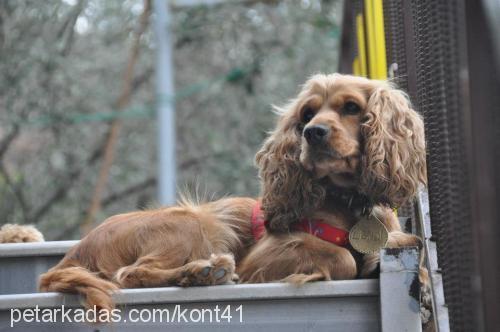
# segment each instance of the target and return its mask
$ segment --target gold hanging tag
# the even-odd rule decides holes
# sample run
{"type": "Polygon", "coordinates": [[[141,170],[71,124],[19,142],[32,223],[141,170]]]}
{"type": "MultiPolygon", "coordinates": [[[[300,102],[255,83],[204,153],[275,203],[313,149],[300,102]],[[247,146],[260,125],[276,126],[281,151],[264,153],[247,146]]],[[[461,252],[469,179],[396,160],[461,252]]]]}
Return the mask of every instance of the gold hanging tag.
{"type": "Polygon", "coordinates": [[[388,231],[381,221],[377,218],[371,215],[361,218],[351,229],[349,233],[349,239],[350,243],[355,250],[361,253],[367,254],[376,253],[387,244],[388,238],[388,231]]]}

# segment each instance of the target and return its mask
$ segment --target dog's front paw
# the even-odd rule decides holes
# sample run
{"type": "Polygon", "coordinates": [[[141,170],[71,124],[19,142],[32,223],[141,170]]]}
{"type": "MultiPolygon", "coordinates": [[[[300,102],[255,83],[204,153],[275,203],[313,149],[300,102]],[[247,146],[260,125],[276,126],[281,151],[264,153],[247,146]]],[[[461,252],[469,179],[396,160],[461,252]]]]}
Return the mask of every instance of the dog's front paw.
{"type": "Polygon", "coordinates": [[[420,267],[419,274],[419,279],[421,287],[421,301],[422,307],[426,308],[432,312],[432,294],[430,286],[430,279],[428,274],[428,270],[424,267],[420,267]]]}
{"type": "MultiPolygon", "coordinates": [[[[430,287],[431,286],[427,283],[422,283],[421,286],[421,295],[420,293],[421,298],[420,315],[421,316],[422,324],[425,326],[432,326],[433,322],[432,299],[432,295],[430,287]]],[[[424,330],[428,330],[430,329],[426,329],[424,330]]]]}
{"type": "Polygon", "coordinates": [[[400,231],[393,231],[388,234],[388,240],[386,246],[388,248],[414,247],[418,247],[419,250],[423,248],[423,242],[421,238],[417,235],[405,233],[400,231]]]}
{"type": "Polygon", "coordinates": [[[218,255],[212,254],[210,260],[213,266],[212,275],[214,284],[223,284],[234,283],[234,281],[240,278],[235,274],[235,264],[234,257],[229,254],[220,254],[218,255]]]}
{"type": "Polygon", "coordinates": [[[216,285],[233,283],[239,278],[235,273],[235,264],[234,257],[229,254],[212,254],[208,260],[200,260],[189,263],[185,265],[185,269],[179,282],[179,286],[185,287],[192,286],[197,286],[216,285]]]}

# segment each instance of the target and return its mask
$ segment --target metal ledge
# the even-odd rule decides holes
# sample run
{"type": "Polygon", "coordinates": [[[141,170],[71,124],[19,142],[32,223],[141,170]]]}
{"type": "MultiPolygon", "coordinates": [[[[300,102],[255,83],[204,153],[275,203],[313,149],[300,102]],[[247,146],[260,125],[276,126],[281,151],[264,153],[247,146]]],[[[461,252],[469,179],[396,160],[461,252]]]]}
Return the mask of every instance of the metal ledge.
{"type": "Polygon", "coordinates": [[[65,255],[68,250],[80,241],[47,241],[49,242],[25,243],[14,243],[0,244],[0,257],[14,257],[37,256],[60,255],[65,255]]]}
{"type": "MultiPolygon", "coordinates": [[[[130,305],[164,303],[178,303],[234,301],[248,301],[272,299],[328,298],[341,297],[375,297],[379,295],[379,279],[370,280],[355,280],[318,282],[297,286],[282,283],[248,284],[200,287],[182,288],[175,287],[159,288],[125,289],[112,296],[117,304],[130,305]]],[[[32,308],[36,306],[47,308],[59,307],[64,304],[67,308],[81,306],[78,295],[65,295],[57,293],[34,293],[27,294],[0,295],[0,310],[32,308]]]]}

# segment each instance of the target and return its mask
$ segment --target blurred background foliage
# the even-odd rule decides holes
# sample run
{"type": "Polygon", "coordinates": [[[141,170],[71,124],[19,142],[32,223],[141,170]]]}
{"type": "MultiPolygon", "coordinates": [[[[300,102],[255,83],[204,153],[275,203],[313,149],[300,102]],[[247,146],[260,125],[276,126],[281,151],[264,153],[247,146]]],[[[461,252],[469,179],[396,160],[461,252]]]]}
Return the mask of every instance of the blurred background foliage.
{"type": "MultiPolygon", "coordinates": [[[[78,226],[85,217],[99,169],[110,121],[118,115],[124,121],[98,219],[102,220],[113,214],[156,205],[156,124],[154,107],[155,95],[155,38],[151,24],[141,38],[139,60],[135,67],[130,105],[121,113],[116,113],[116,101],[120,93],[129,50],[143,7],[142,0],[0,0],[0,223],[35,223],[49,240],[79,238],[78,226]]],[[[259,188],[253,157],[275,120],[270,104],[282,105],[294,95],[307,77],[317,72],[333,72],[337,67],[339,32],[342,4],[340,0],[274,0],[270,1],[245,1],[209,6],[173,7],[171,28],[174,39],[176,106],[178,188],[196,188],[214,198],[225,195],[258,196],[259,188]]]]}

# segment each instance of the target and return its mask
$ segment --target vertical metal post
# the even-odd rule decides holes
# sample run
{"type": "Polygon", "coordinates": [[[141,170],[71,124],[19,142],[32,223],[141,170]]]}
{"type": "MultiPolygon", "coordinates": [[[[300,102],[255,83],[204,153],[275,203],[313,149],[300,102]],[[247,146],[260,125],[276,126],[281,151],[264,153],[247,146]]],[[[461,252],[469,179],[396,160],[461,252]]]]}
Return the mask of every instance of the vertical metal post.
{"type": "Polygon", "coordinates": [[[158,199],[160,204],[171,204],[175,203],[176,197],[176,169],[175,146],[176,135],[175,125],[174,76],[172,52],[172,43],[170,27],[170,8],[168,0],[154,0],[155,24],[155,31],[157,39],[157,62],[156,66],[157,84],[157,97],[158,137],[158,199]]]}
{"type": "Polygon", "coordinates": [[[419,257],[417,248],[395,248],[391,249],[387,248],[381,250],[380,261],[380,290],[381,312],[381,326],[383,332],[391,332],[412,331],[417,332],[421,331],[420,303],[419,264],[419,257]]]}
{"type": "Polygon", "coordinates": [[[421,189],[418,194],[417,201],[417,213],[423,236],[423,243],[425,252],[427,269],[428,269],[430,280],[430,286],[432,293],[431,299],[433,307],[433,315],[436,327],[436,332],[450,331],[448,309],[445,301],[443,285],[443,278],[441,274],[441,270],[438,265],[436,242],[431,240],[432,236],[428,194],[426,190],[421,189]]]}

